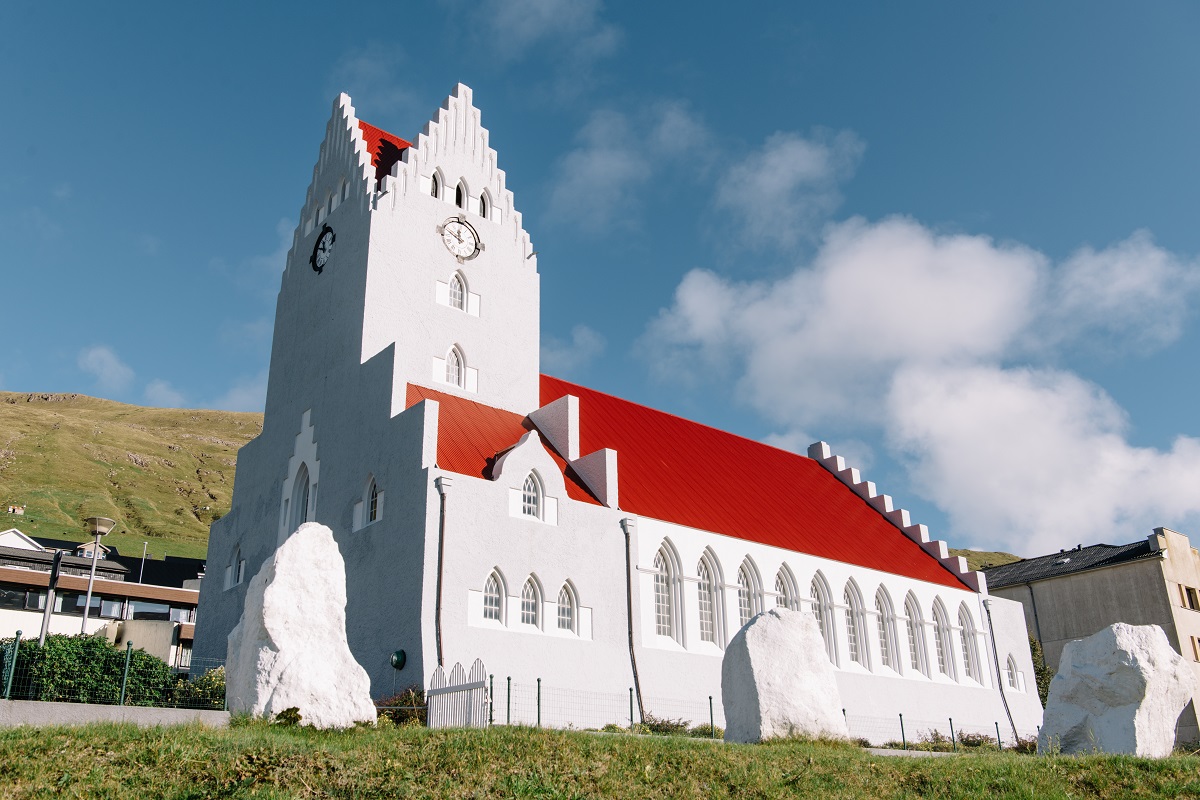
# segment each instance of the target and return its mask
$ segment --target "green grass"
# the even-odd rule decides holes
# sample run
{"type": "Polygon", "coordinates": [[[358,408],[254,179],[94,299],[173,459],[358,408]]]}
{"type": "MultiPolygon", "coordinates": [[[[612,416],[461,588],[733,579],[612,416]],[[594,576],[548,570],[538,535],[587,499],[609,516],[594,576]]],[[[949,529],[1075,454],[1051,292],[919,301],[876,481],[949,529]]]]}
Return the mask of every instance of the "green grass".
{"type": "Polygon", "coordinates": [[[0,393],[0,530],[15,526],[30,535],[81,541],[88,539],[82,523],[87,516],[108,516],[119,523],[105,541],[127,555],[140,555],[145,540],[153,557],[172,555],[204,558],[207,550],[208,528],[214,518],[229,510],[234,479],[237,450],[261,431],[262,414],[147,408],[77,395],[0,393]],[[25,516],[5,514],[8,504],[26,505],[25,516]]]}
{"type": "Polygon", "coordinates": [[[884,758],[845,744],[794,741],[752,746],[734,746],[683,738],[639,737],[514,728],[483,731],[432,731],[422,728],[363,729],[326,733],[254,723],[225,730],[186,728],[140,730],[131,726],[99,725],[82,728],[12,729],[0,731],[0,798],[396,797],[415,798],[527,797],[712,798],[796,797],[843,798],[1124,798],[1200,796],[1200,758],[1180,755],[1158,761],[1117,756],[1045,757],[1012,754],[964,755],[942,758],[884,758]]]}
{"type": "Polygon", "coordinates": [[[948,548],[950,556],[959,556],[966,557],[970,570],[981,570],[988,567],[998,566],[1022,560],[1020,556],[1000,551],[979,551],[966,549],[948,548]]]}

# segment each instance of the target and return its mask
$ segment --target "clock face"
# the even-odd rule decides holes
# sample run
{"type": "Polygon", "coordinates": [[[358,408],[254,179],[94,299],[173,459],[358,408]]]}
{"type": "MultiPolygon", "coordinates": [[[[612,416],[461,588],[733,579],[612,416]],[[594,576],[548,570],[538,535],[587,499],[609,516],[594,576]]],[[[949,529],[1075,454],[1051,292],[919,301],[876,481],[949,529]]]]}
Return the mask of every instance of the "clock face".
{"type": "Polygon", "coordinates": [[[314,271],[320,274],[332,256],[333,248],[336,237],[330,225],[325,225],[317,238],[313,252],[310,258],[310,263],[314,271]]]}
{"type": "Polygon", "coordinates": [[[474,258],[483,250],[483,246],[475,229],[461,217],[453,217],[438,227],[438,231],[446,248],[453,254],[460,263],[474,258]]]}

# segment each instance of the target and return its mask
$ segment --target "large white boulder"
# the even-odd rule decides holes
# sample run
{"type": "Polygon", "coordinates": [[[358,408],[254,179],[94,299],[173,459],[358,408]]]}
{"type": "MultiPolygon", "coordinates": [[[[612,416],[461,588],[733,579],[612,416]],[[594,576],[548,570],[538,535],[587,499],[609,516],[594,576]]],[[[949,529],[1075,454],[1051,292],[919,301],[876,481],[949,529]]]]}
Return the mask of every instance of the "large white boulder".
{"type": "Polygon", "coordinates": [[[1039,752],[1087,753],[1096,752],[1133,754],[1150,757],[1169,756],[1174,746],[1176,721],[1196,690],[1192,668],[1174,651],[1162,629],[1156,625],[1136,626],[1118,622],[1085,639],[1069,643],[1063,648],[1058,673],[1051,683],[1039,741],[1039,752]]]}
{"type": "Polygon", "coordinates": [[[839,691],[820,631],[812,614],[782,609],[774,609],[756,616],[733,637],[726,650],[722,665],[722,697],[726,722],[725,741],[745,743],[792,736],[848,738],[848,731],[841,707],[839,691]]]}
{"type": "Polygon", "coordinates": [[[306,523],[288,538],[264,564],[248,586],[242,619],[229,635],[226,670],[228,709],[271,717],[288,708],[298,708],[302,724],[323,728],[346,728],[360,721],[374,722],[376,718],[368,675],[353,657],[348,646],[345,625],[346,591],[345,563],[329,528],[316,523],[306,523]]]}

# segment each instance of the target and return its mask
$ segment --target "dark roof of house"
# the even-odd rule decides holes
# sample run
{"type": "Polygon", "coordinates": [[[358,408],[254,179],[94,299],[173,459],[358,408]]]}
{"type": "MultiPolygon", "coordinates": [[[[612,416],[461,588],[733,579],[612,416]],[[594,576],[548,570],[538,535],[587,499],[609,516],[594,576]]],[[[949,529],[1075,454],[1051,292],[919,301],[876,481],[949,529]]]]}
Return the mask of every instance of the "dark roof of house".
{"type": "Polygon", "coordinates": [[[1151,547],[1151,542],[1147,539],[1124,545],[1098,544],[1027,559],[986,569],[985,573],[989,588],[994,589],[1041,580],[1153,557],[1159,552],[1151,547]]]}

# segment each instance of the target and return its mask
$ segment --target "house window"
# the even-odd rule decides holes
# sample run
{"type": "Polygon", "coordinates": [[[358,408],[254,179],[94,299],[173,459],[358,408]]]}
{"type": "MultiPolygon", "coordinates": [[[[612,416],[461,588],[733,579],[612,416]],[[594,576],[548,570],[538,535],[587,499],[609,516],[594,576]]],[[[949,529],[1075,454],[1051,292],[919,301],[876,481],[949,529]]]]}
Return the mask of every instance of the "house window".
{"type": "Polygon", "coordinates": [[[716,605],[715,589],[712,570],[706,559],[702,559],[698,566],[698,577],[699,581],[698,596],[700,634],[701,640],[716,643],[715,609],[716,605]]]}
{"type": "Polygon", "coordinates": [[[655,627],[657,634],[674,638],[674,611],[672,593],[673,576],[665,553],[660,549],[654,560],[655,575],[654,579],[655,627]]]}
{"type": "Polygon", "coordinates": [[[446,358],[446,382],[450,384],[461,388],[463,385],[463,377],[464,373],[462,357],[457,348],[451,348],[446,358]]]}
{"type": "Polygon", "coordinates": [[[569,586],[564,584],[558,596],[557,621],[557,629],[573,632],[575,631],[576,606],[573,594],[569,586]]]}
{"type": "Polygon", "coordinates": [[[522,515],[541,520],[542,504],[542,489],[536,473],[531,472],[524,481],[522,492],[522,515]]]}
{"type": "Polygon", "coordinates": [[[449,286],[449,305],[455,309],[466,310],[466,293],[462,278],[457,274],[452,277],[449,286]]]}
{"type": "Polygon", "coordinates": [[[485,583],[483,594],[484,618],[498,621],[502,621],[501,582],[496,574],[492,573],[485,583]]]}
{"type": "Polygon", "coordinates": [[[521,623],[528,625],[539,626],[540,619],[540,594],[532,577],[526,581],[522,590],[521,601],[521,623]]]}
{"type": "Polygon", "coordinates": [[[1187,607],[1192,610],[1200,610],[1200,598],[1197,593],[1197,589],[1192,587],[1186,587],[1186,591],[1187,607]]]}
{"type": "Polygon", "coordinates": [[[377,484],[372,480],[369,494],[368,521],[373,522],[378,519],[379,505],[379,493],[377,484]]]}

